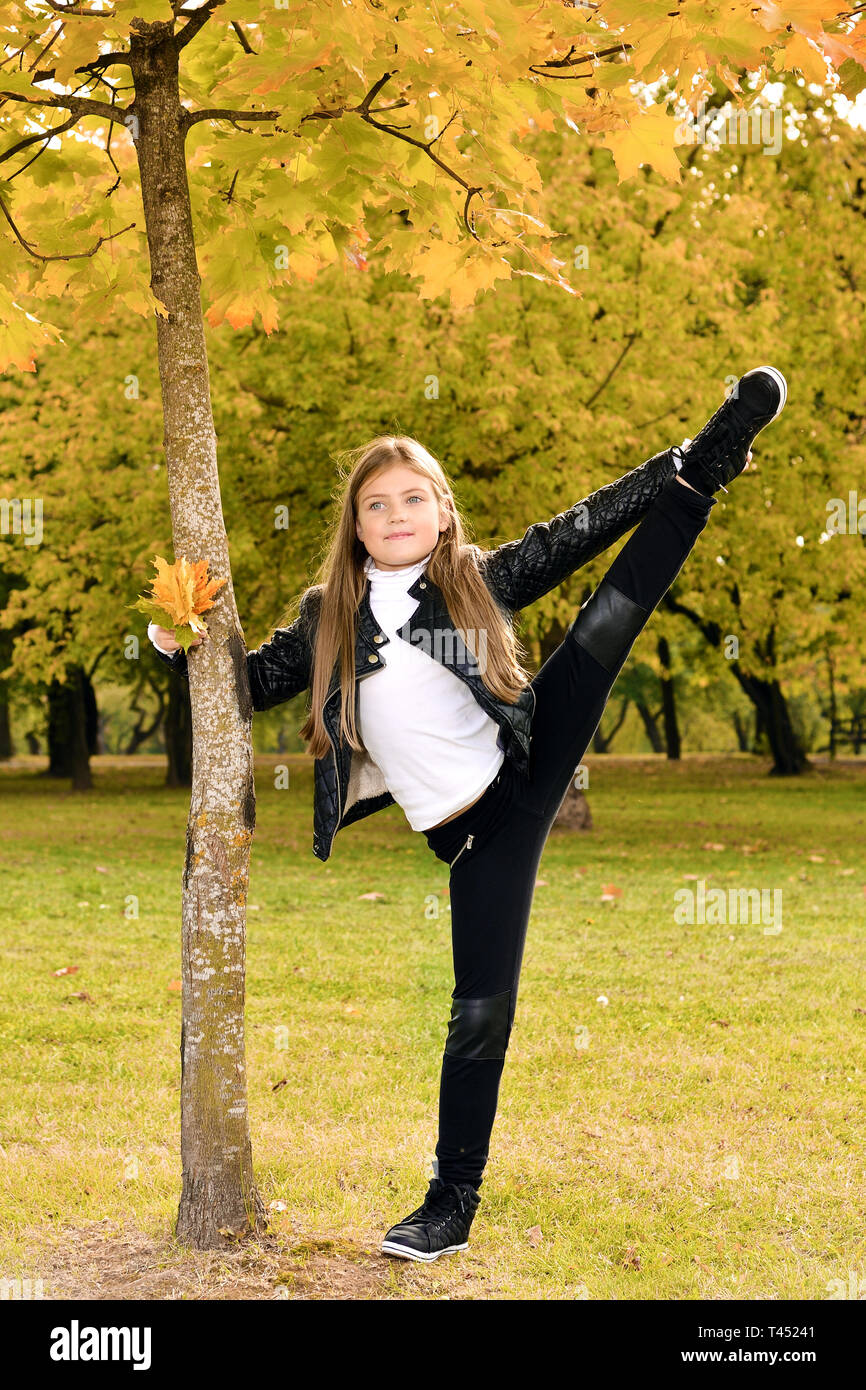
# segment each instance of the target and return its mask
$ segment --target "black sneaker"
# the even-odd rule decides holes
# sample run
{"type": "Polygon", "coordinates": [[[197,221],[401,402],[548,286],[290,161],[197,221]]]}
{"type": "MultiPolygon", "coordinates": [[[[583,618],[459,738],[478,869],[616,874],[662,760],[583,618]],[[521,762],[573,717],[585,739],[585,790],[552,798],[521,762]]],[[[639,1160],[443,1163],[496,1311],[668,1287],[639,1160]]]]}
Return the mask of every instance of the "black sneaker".
{"type": "Polygon", "coordinates": [[[685,441],[683,447],[674,446],[682,459],[681,477],[709,496],[720,489],[727,492],[726,485],[744,469],[752,441],[759,432],[780,415],[787,399],[787,383],[781,372],[770,366],[762,366],[748,372],[738,380],[729,396],[694,439],[685,441]]]}
{"type": "Polygon", "coordinates": [[[476,1188],[470,1182],[448,1183],[434,1176],[430,1181],[428,1191],[422,1206],[387,1231],[381,1249],[382,1253],[425,1262],[433,1261],[443,1254],[454,1253],[467,1248],[470,1227],[481,1198],[476,1188]]]}

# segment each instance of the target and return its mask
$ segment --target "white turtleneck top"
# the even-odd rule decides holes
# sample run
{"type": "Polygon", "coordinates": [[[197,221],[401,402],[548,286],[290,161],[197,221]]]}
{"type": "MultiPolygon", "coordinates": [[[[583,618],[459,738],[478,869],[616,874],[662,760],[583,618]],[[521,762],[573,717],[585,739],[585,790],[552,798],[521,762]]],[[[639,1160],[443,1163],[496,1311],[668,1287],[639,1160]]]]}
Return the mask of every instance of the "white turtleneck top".
{"type": "Polygon", "coordinates": [[[396,570],[380,570],[370,556],[363,566],[370,579],[370,606],[377,623],[389,640],[379,648],[383,666],[358,682],[360,735],[370,755],[382,772],[386,785],[414,830],[426,830],[473,801],[492,782],[505,756],[497,744],[498,724],[486,714],[462,680],[422,648],[397,633],[419,606],[408,592],[425,568],[432,551],[416,563],[396,570]]]}
{"type": "Polygon", "coordinates": [[[464,682],[425,650],[397,633],[418,608],[418,601],[407,592],[427,566],[432,551],[416,563],[393,570],[381,570],[368,555],[364,568],[370,580],[370,607],[378,625],[389,641],[380,647],[381,666],[358,682],[360,736],[369,754],[380,769],[389,790],[414,831],[427,830],[476,799],[492,781],[506,756],[497,745],[498,724],[482,709],[464,682]]]}

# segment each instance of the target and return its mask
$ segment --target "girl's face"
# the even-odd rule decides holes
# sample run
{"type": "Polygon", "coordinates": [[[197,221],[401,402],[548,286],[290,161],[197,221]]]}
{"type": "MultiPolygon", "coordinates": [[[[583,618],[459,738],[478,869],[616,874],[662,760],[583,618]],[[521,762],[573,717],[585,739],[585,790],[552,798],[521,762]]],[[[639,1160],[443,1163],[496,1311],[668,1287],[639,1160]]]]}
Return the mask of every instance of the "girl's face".
{"type": "Polygon", "coordinates": [[[431,482],[403,463],[391,466],[364,482],[357,500],[356,533],[377,566],[384,570],[404,568],[425,557],[436,545],[440,532],[446,530],[449,523],[447,515],[440,507],[431,482]]]}

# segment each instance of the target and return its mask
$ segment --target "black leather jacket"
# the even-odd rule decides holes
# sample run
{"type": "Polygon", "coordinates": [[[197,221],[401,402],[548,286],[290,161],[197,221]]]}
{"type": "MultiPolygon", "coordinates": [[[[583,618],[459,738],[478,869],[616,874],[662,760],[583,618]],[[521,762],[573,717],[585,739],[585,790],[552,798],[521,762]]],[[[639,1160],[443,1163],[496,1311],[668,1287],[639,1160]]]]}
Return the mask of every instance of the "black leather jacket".
{"type": "MultiPolygon", "coordinates": [[[[551,519],[530,526],[522,538],[478,554],[479,568],[498,606],[510,616],[537,600],[624,535],[640,521],[663,486],[677,472],[670,449],[665,450],[551,519]]],[[[440,589],[423,573],[407,591],[420,602],[398,635],[427,651],[467,684],[478,703],[499,726],[497,744],[523,774],[527,774],[535,696],[530,686],[523,690],[514,705],[501,701],[485,686],[474,657],[457,634],[440,589]]],[[[371,756],[351,749],[338,735],[340,704],[339,659],[335,664],[322,715],[332,746],[327,756],[314,760],[314,854],[324,862],[329,858],[337,831],[395,802],[371,756]]],[[[305,591],[295,623],[276,630],[270,640],[246,655],[253,710],[263,711],[285,702],[309,687],[320,587],[305,591]]],[[[355,651],[356,703],[358,683],[388,664],[384,649],[390,639],[380,630],[370,608],[368,580],[359,605],[355,651]]],[[[170,656],[157,650],[156,656],[180,675],[187,675],[187,657],[181,650],[170,656]]]]}

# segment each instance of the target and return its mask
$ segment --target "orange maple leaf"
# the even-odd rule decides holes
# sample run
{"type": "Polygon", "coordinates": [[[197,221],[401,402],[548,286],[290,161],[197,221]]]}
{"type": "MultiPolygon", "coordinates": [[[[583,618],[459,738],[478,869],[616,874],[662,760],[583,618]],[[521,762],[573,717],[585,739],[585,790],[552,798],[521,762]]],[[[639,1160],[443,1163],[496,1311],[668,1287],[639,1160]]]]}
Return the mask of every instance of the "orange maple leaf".
{"type": "Polygon", "coordinates": [[[226,583],[227,579],[207,579],[208,563],[206,559],[191,563],[184,557],[179,557],[172,566],[162,556],[156,556],[154,562],[157,568],[157,575],[152,584],[152,597],[174,620],[176,625],[189,625],[196,633],[207,629],[196,617],[214,606],[213,596],[220,587],[226,583]]]}

